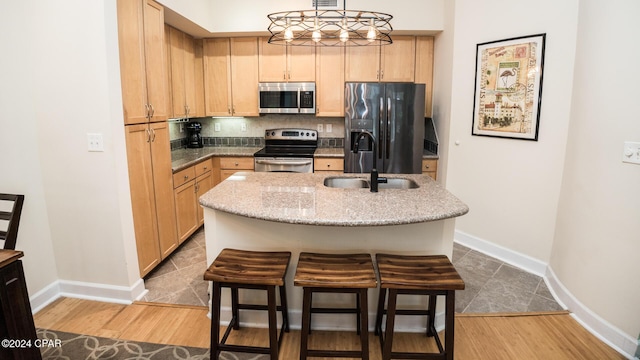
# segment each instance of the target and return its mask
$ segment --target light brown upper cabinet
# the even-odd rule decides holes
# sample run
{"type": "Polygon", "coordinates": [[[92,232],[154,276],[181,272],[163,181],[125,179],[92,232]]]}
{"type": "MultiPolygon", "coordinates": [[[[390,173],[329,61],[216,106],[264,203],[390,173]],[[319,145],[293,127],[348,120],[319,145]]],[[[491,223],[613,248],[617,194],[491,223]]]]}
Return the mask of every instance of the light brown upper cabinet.
{"type": "Polygon", "coordinates": [[[348,81],[414,82],[415,53],[416,49],[415,42],[415,36],[392,36],[393,43],[389,45],[377,46],[364,46],[348,47],[346,51],[345,72],[345,80],[348,81]]]}
{"type": "Polygon", "coordinates": [[[344,116],[345,103],[344,98],[344,92],[345,73],[344,69],[345,53],[345,49],[341,47],[317,47],[316,52],[316,116],[339,117],[344,116]]]}
{"type": "Polygon", "coordinates": [[[197,89],[196,86],[196,72],[195,43],[193,37],[179,30],[169,26],[166,26],[169,30],[164,32],[170,34],[166,40],[169,51],[170,85],[171,104],[170,111],[171,118],[185,118],[198,116],[199,111],[196,100],[197,89]]]}
{"type": "Polygon", "coordinates": [[[164,7],[151,0],[118,0],[117,4],[118,26],[118,35],[120,51],[120,60],[124,118],[125,124],[134,124],[161,121],[168,119],[167,103],[167,70],[164,33],[164,7]]]}
{"type": "Polygon", "coordinates": [[[315,68],[316,62],[315,51],[315,47],[311,46],[291,46],[268,44],[268,37],[261,37],[259,43],[259,80],[262,82],[280,82],[315,81],[315,68]]]}
{"type": "Polygon", "coordinates": [[[416,53],[415,76],[415,82],[426,84],[425,99],[425,117],[432,117],[432,101],[433,79],[433,64],[434,38],[430,36],[418,36],[416,39],[416,53]]]}
{"type": "Polygon", "coordinates": [[[205,111],[207,116],[258,116],[258,37],[241,37],[239,38],[213,38],[204,40],[203,60],[204,64],[205,111]]]}

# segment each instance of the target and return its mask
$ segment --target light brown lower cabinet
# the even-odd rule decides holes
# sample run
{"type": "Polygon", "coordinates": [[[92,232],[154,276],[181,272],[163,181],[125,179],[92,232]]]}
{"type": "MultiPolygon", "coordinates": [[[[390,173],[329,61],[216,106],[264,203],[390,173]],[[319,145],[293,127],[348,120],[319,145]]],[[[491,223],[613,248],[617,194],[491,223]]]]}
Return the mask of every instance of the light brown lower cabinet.
{"type": "Polygon", "coordinates": [[[344,158],[322,157],[318,157],[314,159],[314,172],[326,171],[333,172],[344,172],[344,158]]]}
{"type": "Polygon", "coordinates": [[[200,227],[204,222],[204,217],[202,208],[198,201],[200,197],[214,186],[214,180],[217,176],[219,170],[213,165],[218,162],[210,158],[173,174],[175,203],[175,214],[177,225],[178,240],[181,244],[200,227]]]}
{"type": "Polygon", "coordinates": [[[254,171],[254,157],[219,157],[220,165],[220,181],[223,181],[230,176],[236,172],[241,171],[254,171]]]}
{"type": "Polygon", "coordinates": [[[436,180],[437,178],[437,168],[438,160],[436,159],[423,159],[422,162],[422,174],[429,175],[432,179],[436,180]]]}
{"type": "Polygon", "coordinates": [[[158,122],[146,124],[130,125],[125,126],[127,152],[132,208],[140,275],[145,276],[178,246],[175,215],[171,209],[175,209],[172,182],[171,155],[170,151],[168,122],[158,122]]]}

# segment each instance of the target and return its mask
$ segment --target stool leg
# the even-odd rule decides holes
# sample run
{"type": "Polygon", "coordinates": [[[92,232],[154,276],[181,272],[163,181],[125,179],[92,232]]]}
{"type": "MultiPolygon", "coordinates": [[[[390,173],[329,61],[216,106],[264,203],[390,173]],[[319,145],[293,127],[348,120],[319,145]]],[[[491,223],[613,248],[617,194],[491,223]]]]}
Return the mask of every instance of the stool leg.
{"type": "Polygon", "coordinates": [[[382,360],[390,360],[391,358],[393,339],[394,327],[395,315],[396,311],[397,289],[389,289],[389,292],[387,308],[387,317],[385,333],[384,342],[384,346],[382,352],[382,360]]]}
{"type": "Polygon", "coordinates": [[[448,360],[454,360],[454,337],[455,315],[455,290],[448,290],[446,296],[445,323],[445,358],[448,360]]]}
{"type": "Polygon", "coordinates": [[[268,300],[268,316],[269,330],[270,352],[271,360],[278,360],[278,342],[277,319],[277,312],[276,295],[276,291],[275,286],[267,286],[268,300]]]}
{"type": "Polygon", "coordinates": [[[376,316],[375,333],[376,336],[381,336],[382,330],[382,321],[384,314],[384,307],[386,295],[386,288],[380,288],[378,300],[378,304],[376,316]]]}
{"type": "Polygon", "coordinates": [[[361,339],[362,360],[369,360],[369,354],[368,331],[368,302],[367,295],[368,289],[365,288],[360,290],[357,297],[359,301],[358,307],[359,311],[358,317],[360,321],[359,322],[359,326],[361,325],[360,335],[361,339]]]}
{"type": "Polygon", "coordinates": [[[428,315],[426,329],[426,335],[429,337],[433,337],[435,334],[435,326],[436,306],[436,302],[437,296],[435,295],[429,295],[428,315]]]}
{"type": "Polygon", "coordinates": [[[212,315],[210,341],[210,356],[211,360],[219,360],[219,352],[218,348],[219,344],[220,328],[220,316],[221,290],[219,282],[212,282],[213,287],[212,290],[212,306],[211,311],[212,315]]]}
{"type": "Polygon", "coordinates": [[[304,287],[303,290],[303,301],[302,324],[301,332],[300,355],[300,360],[306,360],[307,358],[308,336],[310,331],[311,303],[311,289],[304,287]]]}
{"type": "Polygon", "coordinates": [[[357,335],[361,335],[362,330],[361,317],[362,309],[360,303],[361,305],[361,295],[360,297],[361,292],[359,291],[360,292],[356,292],[356,309],[357,335]]]}
{"type": "Polygon", "coordinates": [[[239,329],[239,305],[238,307],[239,301],[238,288],[236,287],[231,287],[232,309],[232,321],[234,331],[239,329]]]}
{"type": "Polygon", "coordinates": [[[289,324],[288,313],[287,298],[285,285],[283,285],[279,287],[280,293],[280,299],[282,311],[282,315],[283,323],[282,325],[285,332],[289,332],[289,324]]]}

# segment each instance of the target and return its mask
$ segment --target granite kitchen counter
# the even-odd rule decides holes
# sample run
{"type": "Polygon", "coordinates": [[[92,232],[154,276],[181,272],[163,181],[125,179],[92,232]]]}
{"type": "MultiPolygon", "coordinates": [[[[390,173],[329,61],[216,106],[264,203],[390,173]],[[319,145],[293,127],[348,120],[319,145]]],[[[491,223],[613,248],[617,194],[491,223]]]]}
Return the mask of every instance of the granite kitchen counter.
{"type": "Polygon", "coordinates": [[[218,146],[214,147],[192,148],[185,148],[171,151],[172,167],[173,172],[175,172],[188,167],[208,158],[214,156],[248,156],[252,157],[255,152],[259,151],[262,147],[221,147],[218,146]]]}
{"type": "MultiPolygon", "coordinates": [[[[412,224],[442,220],[461,216],[468,212],[468,207],[451,193],[432,180],[429,176],[416,174],[380,174],[388,178],[406,178],[414,180],[420,187],[413,189],[380,189],[378,193],[372,193],[367,189],[353,189],[331,188],[324,185],[324,179],[337,175],[285,173],[257,173],[245,172],[237,173],[215,187],[200,198],[200,204],[211,209],[255,219],[294,224],[338,226],[374,226],[412,224]]],[[[339,174],[340,177],[356,177],[369,179],[369,175],[359,174],[339,174]]]]}

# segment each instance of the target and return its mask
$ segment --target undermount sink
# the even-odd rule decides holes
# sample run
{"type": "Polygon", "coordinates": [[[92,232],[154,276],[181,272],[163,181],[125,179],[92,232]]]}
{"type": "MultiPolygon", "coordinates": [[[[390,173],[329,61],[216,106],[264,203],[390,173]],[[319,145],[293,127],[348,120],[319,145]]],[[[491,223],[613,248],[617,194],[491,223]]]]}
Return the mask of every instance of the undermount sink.
{"type": "Polygon", "coordinates": [[[340,177],[332,177],[324,179],[324,185],[328,187],[337,188],[347,188],[351,189],[364,188],[368,188],[369,186],[367,180],[362,178],[340,177]]]}
{"type": "Polygon", "coordinates": [[[388,178],[386,183],[381,181],[378,185],[378,189],[414,189],[420,186],[414,181],[410,179],[400,178],[388,178]]]}
{"type": "MultiPolygon", "coordinates": [[[[364,188],[369,188],[369,183],[368,179],[348,177],[330,177],[324,179],[324,185],[328,187],[335,188],[357,189],[364,188]]],[[[386,182],[381,182],[377,185],[379,189],[414,189],[420,186],[414,181],[410,179],[400,178],[387,178],[386,182]]]]}

